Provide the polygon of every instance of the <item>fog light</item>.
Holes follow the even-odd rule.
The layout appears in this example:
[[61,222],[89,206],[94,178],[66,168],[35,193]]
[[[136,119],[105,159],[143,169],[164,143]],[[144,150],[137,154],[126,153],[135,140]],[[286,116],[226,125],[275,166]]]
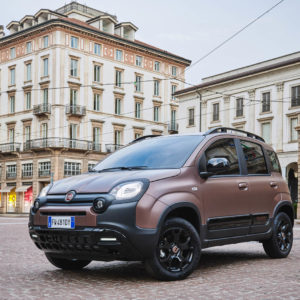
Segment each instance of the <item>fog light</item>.
[[98,209],[102,209],[104,206],[104,201],[102,200],[97,200],[95,204],[96,204],[96,208]]
[[104,212],[107,207],[107,203],[105,199],[103,198],[98,198],[93,201],[93,207],[96,212]]
[[39,238],[38,237],[36,234],[32,234],[31,237],[35,239]]

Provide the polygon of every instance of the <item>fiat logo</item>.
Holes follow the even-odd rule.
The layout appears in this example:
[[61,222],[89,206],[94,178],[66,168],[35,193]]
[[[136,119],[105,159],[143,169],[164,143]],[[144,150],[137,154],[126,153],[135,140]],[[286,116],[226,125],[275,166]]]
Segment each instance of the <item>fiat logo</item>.
[[65,199],[65,201],[68,202],[72,200],[75,196],[76,192],[75,194],[75,191],[70,191],[66,194]]

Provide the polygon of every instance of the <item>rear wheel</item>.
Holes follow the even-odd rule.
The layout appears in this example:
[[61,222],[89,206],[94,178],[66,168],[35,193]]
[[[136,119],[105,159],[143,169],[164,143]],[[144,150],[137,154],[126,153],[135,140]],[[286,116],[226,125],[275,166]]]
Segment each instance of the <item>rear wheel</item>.
[[201,245],[199,236],[192,224],[185,220],[180,218],[173,218],[168,220],[167,220],[163,227],[152,258],[146,261],[146,269],[151,276],[161,280],[178,280],[186,278],[197,266],[201,255]]
[[50,263],[54,265],[55,267],[67,270],[79,270],[83,268],[88,265],[91,261],[89,260],[68,259],[64,258],[59,258],[55,257],[51,254],[47,253],[45,253],[46,257]]
[[293,242],[293,227],[290,219],[288,215],[284,212],[280,212],[280,213],[276,215],[273,225],[273,231],[272,236],[269,240],[263,241],[263,246],[266,253],[268,255],[272,258],[283,258],[287,257],[291,250]]

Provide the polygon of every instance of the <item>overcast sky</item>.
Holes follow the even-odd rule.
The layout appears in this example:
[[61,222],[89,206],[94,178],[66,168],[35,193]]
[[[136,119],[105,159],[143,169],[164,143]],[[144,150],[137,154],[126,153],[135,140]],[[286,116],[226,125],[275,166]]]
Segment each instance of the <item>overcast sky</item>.
[[[109,13],[117,15],[119,22],[130,21],[139,28],[135,38],[189,59],[195,61],[279,1],[280,0],[127,0],[112,0],[108,1],[96,0],[84,0],[78,2]],[[201,78],[290,53],[300,51],[300,36],[299,32],[300,24],[299,14],[300,10],[300,0],[285,0],[285,1],[234,39],[188,71],[186,75],[186,80],[194,84],[200,83]],[[11,0],[7,1],[1,0],[0,23],[6,26],[12,20],[20,20],[25,14],[34,14],[41,8],[56,9],[71,1],[59,0]]]

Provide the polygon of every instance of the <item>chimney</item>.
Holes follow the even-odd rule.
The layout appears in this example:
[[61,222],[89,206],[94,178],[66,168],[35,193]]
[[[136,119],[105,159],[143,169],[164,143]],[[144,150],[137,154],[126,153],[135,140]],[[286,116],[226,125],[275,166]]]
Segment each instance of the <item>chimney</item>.
[[3,25],[0,25],[0,39],[4,37],[5,36],[4,27]]

